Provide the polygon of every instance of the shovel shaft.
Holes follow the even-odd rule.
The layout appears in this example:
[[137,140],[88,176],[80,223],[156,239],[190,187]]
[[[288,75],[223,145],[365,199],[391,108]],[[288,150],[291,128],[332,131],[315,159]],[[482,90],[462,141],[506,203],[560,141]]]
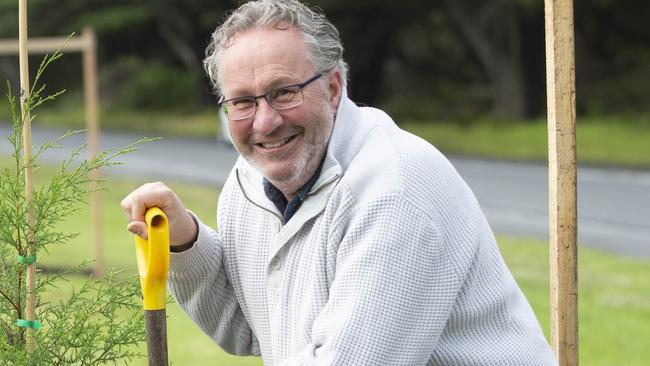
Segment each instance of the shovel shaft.
[[166,306],[166,284],[169,262],[169,235],[167,218],[161,209],[152,206],[145,214],[145,220],[148,226],[148,241],[136,235],[135,240],[136,256],[142,291],[149,366],[168,366],[168,359],[165,304]]
[[164,308],[159,310],[144,310],[145,323],[146,329],[148,357],[148,366],[168,366],[167,336],[166,327],[166,313]]

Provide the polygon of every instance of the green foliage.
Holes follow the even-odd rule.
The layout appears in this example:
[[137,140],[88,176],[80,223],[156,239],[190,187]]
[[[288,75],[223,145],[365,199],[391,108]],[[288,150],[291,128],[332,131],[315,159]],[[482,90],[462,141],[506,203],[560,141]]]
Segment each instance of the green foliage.
[[146,64],[133,60],[125,71],[132,76],[124,82],[120,95],[116,103],[118,107],[123,109],[167,110],[189,110],[196,106],[199,99],[196,92],[197,78],[194,73],[166,66],[159,63]]
[[[144,339],[142,317],[138,305],[138,281],[134,277],[126,278],[114,272],[99,280],[90,279],[66,299],[55,302],[43,302],[43,294],[56,291],[63,280],[63,275],[38,272],[35,289],[36,298],[35,317],[44,325],[35,335],[35,351],[26,351],[26,329],[15,325],[17,319],[24,319],[27,305],[26,266],[15,258],[33,255],[39,260],[49,247],[66,244],[77,235],[58,230],[58,226],[68,217],[78,211],[90,191],[102,188],[88,174],[98,168],[115,165],[114,158],[134,150],[142,140],[117,151],[108,150],[79,162],[79,155],[85,146],[81,146],[70,155],[48,180],[33,188],[30,199],[26,192],[25,177],[29,168],[38,169],[37,160],[42,153],[58,146],[59,142],[75,132],[70,132],[55,140],[46,142],[35,148],[33,156],[28,160],[22,155],[24,118],[18,113],[16,99],[9,84],[8,98],[12,116],[13,134],[7,138],[13,148],[11,166],[0,170],[0,245],[0,254],[4,261],[0,268],[0,359],[7,365],[68,365],[72,364],[95,365],[120,359],[130,359],[139,355],[131,346]],[[46,56],[37,71],[31,93],[24,95],[24,115],[32,114],[36,108],[58,96],[61,92],[42,97],[45,86],[39,82],[45,68],[62,55],[59,51],[50,56]]]
[[[88,280],[78,290],[74,290],[68,299],[48,308],[50,314],[43,314],[51,329],[47,337],[43,337],[41,351],[52,364],[99,364],[126,358],[130,359],[139,355],[132,350],[131,346],[143,340],[142,332],[144,325],[141,317],[134,314],[141,314],[141,308],[134,300],[140,296],[139,283],[132,276],[128,282],[111,272],[98,281]],[[116,315],[125,311],[130,312],[131,316],[123,318]]]
[[[525,110],[525,118],[542,116],[545,110],[544,2],[540,0],[438,1],[413,0],[406,2],[382,0],[309,0],[309,4],[323,8],[327,16],[339,29],[345,48],[345,57],[350,65],[350,80],[348,87],[353,100],[371,105],[392,103],[399,98],[412,101],[399,111],[409,118],[418,118],[426,112],[428,118],[464,118],[488,115],[493,109],[497,97],[516,111]],[[85,24],[95,27],[99,43],[99,66],[103,79],[100,93],[104,99],[122,94],[122,87],[136,89],[133,105],[151,110],[162,106],[168,110],[177,105],[168,94],[185,95],[204,105],[213,102],[206,91],[210,89],[201,73],[201,60],[211,33],[224,17],[226,10],[236,7],[242,1],[226,0],[215,2],[195,0],[179,1],[31,0],[29,16],[37,21],[30,24],[30,37],[53,36],[80,31]],[[600,0],[596,1],[575,1],[574,17],[576,49],[577,107],[579,113],[648,113],[648,76],[650,72],[650,22],[646,20],[650,2],[637,0],[627,1]],[[121,75],[108,72],[126,56],[140,60],[144,65],[157,61],[169,68],[193,73],[194,84],[181,83],[166,90],[151,88],[153,71],[135,86],[122,83]],[[0,0],[0,38],[15,38],[17,34],[17,1]],[[72,89],[82,89],[79,68],[74,64],[63,69],[50,79],[51,85],[64,84]],[[0,73],[4,78],[17,79],[17,70],[3,56],[0,60]],[[497,92],[519,74],[517,84],[524,90],[511,94]],[[452,14],[449,7],[452,2],[461,4],[465,22]],[[144,89],[148,98],[161,98],[161,101],[139,101]],[[179,109],[187,112],[186,99],[180,98]],[[504,65],[503,70],[487,72],[496,65]],[[484,42],[471,41],[477,37],[484,38]],[[168,81],[160,81],[157,85],[169,85]]]
[[[592,87],[579,90],[581,103],[579,104],[585,112],[591,115],[605,115],[612,111],[617,111],[620,113],[633,113],[638,110],[640,105],[645,105],[650,94],[650,83],[642,82],[638,80],[650,80],[650,68],[645,65],[637,65],[628,69],[624,73],[620,73],[592,81]],[[644,58],[639,55],[638,59],[646,59],[650,57],[650,49],[640,52],[640,54],[645,54]]]
[[144,5],[127,5],[115,4],[99,9],[88,9],[89,12],[83,14],[68,25],[71,31],[82,28],[87,25],[92,25],[97,32],[112,32],[131,27],[136,27],[151,20],[152,16]]
[[[135,276],[124,277],[118,272],[110,272],[100,279],[88,279],[67,298],[52,303],[42,302],[37,311],[37,318],[46,325],[36,335],[36,349],[31,355],[24,350],[24,331],[0,342],[0,358],[8,365],[102,365],[108,362],[137,359],[143,355],[132,346],[144,340],[142,312],[139,302],[139,285]],[[38,292],[47,296],[46,292],[55,292],[65,279],[62,274],[48,275],[41,272],[39,278]],[[11,316],[7,316],[3,321],[8,329],[12,323],[6,324]],[[11,311],[6,311],[7,315],[13,315]]]

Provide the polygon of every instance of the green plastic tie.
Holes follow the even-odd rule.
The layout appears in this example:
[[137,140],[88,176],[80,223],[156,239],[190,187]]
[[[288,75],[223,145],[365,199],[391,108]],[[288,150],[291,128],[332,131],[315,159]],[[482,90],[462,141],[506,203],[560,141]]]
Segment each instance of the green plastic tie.
[[18,319],[15,324],[20,327],[29,328],[36,330],[37,330],[41,329],[41,324],[38,320],[30,321],[22,319]]
[[18,255],[18,262],[25,265],[30,265],[36,262],[36,257],[35,255],[25,256]]

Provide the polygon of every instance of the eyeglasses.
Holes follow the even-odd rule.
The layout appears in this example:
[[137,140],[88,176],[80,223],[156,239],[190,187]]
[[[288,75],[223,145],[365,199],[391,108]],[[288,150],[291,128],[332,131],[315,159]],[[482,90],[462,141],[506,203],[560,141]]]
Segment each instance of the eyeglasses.
[[281,87],[270,91],[264,94],[256,96],[244,96],[220,101],[219,105],[223,107],[225,113],[229,120],[236,121],[247,119],[255,115],[257,108],[259,104],[258,99],[263,97],[273,109],[280,111],[290,109],[298,106],[304,102],[303,89],[323,75],[319,73],[314,76],[303,83]]

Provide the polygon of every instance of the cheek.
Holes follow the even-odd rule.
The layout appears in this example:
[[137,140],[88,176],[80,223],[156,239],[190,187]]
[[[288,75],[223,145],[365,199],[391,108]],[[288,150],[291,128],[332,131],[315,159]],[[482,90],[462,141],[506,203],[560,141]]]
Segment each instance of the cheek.
[[230,134],[232,138],[235,142],[241,142],[239,143],[246,141],[248,128],[242,123],[233,123],[229,122],[228,127]]

